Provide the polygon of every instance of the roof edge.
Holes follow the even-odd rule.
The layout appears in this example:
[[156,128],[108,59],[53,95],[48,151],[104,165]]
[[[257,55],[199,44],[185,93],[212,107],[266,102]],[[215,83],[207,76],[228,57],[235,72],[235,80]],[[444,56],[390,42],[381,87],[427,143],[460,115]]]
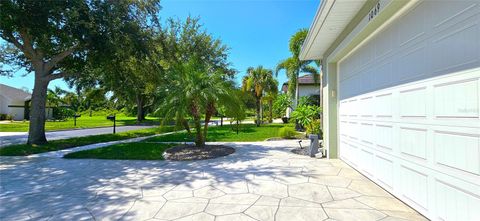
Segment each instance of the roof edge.
[[[311,46],[313,43],[312,37],[314,30],[318,23],[320,18],[323,13],[326,13],[325,10],[327,4],[332,5],[334,5],[333,4],[335,0],[322,0],[321,3],[317,9],[317,11],[314,17],[314,19],[310,27],[306,38],[302,46],[300,56],[299,54],[299,59],[302,60],[307,60],[306,58]],[[323,23],[327,16],[324,16],[323,20],[320,23],[324,24]]]

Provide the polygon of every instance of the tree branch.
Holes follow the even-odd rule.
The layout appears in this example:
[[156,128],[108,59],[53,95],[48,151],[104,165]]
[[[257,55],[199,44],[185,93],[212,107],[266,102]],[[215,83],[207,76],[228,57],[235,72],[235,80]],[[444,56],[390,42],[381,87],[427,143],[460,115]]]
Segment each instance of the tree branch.
[[24,53],[24,48],[22,44],[20,44],[20,42],[15,38],[11,32],[6,32],[4,33],[7,41],[15,45],[15,47],[16,47]]
[[61,61],[65,58],[73,53],[77,47],[78,46],[74,46],[56,55],[51,59],[47,63],[45,67],[47,71],[49,71],[53,68]]
[[64,72],[59,72],[61,73],[53,74],[53,73],[48,75],[44,77],[45,80],[50,81],[61,78],[63,78],[69,75],[68,73]]
[[40,58],[38,58],[36,53],[31,42],[31,37],[27,32],[25,29],[21,29],[19,32],[21,39],[22,37],[23,45],[23,50],[22,50],[27,57],[33,61],[33,59],[39,60],[38,59]]

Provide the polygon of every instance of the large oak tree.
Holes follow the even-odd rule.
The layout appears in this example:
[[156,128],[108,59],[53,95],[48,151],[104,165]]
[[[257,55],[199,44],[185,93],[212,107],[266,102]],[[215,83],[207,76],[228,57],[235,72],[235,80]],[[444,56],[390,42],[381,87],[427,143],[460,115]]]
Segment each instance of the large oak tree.
[[81,77],[86,63],[110,58],[108,54],[115,50],[117,41],[111,41],[111,36],[128,35],[129,25],[136,24],[140,27],[157,22],[156,17],[160,9],[159,0],[147,0],[143,1],[127,0],[110,1],[68,0],[57,1],[53,0],[1,0],[0,5],[0,37],[7,42],[9,50],[2,50],[1,61],[9,65],[1,65],[3,75],[12,73],[10,67],[19,67],[24,68],[30,73],[34,74],[35,83],[33,89],[28,144],[42,144],[47,142],[45,135],[45,110],[48,84],[56,79]]

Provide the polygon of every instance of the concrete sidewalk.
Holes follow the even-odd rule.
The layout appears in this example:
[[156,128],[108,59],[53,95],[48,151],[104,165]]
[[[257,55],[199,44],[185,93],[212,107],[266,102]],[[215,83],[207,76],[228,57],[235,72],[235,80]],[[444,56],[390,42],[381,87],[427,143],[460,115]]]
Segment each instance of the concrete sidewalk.
[[[76,137],[80,137],[93,135],[108,134],[113,132],[113,127],[103,127],[101,128],[80,129],[72,130],[67,130],[46,132],[46,136],[48,140],[54,140],[71,138]],[[21,144],[26,142],[28,137],[28,132],[0,132],[0,147],[15,144]],[[119,126],[116,128],[116,132],[122,132],[143,129],[155,127],[156,126]]]

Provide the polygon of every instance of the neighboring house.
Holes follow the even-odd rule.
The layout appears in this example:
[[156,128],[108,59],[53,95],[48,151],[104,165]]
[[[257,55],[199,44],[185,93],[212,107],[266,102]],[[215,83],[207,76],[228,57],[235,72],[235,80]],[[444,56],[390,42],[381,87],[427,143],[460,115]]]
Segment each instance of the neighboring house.
[[[320,79],[317,79],[316,83],[315,80],[312,74],[308,74],[297,78],[298,83],[299,97],[299,98],[308,96],[308,97],[312,96],[319,97],[320,93]],[[282,85],[282,89],[281,89],[283,93],[287,93],[288,91],[288,82],[287,82]],[[286,112],[286,116],[289,117],[292,111],[292,108],[287,108]],[[295,98],[292,103],[295,107],[296,102]]]
[[322,0],[300,55],[301,60],[322,60],[323,78],[323,106],[324,144],[328,151],[328,157],[341,159],[402,200],[432,220],[480,220],[480,5],[480,1],[402,1],[382,0],[378,1]]
[[[12,116],[12,119],[17,121],[24,120],[29,120],[29,114],[31,99],[31,94],[24,91],[20,89],[8,86],[9,85],[0,84],[0,114],[6,114]],[[53,113],[52,108],[46,108],[46,114],[47,118],[51,118]]]

